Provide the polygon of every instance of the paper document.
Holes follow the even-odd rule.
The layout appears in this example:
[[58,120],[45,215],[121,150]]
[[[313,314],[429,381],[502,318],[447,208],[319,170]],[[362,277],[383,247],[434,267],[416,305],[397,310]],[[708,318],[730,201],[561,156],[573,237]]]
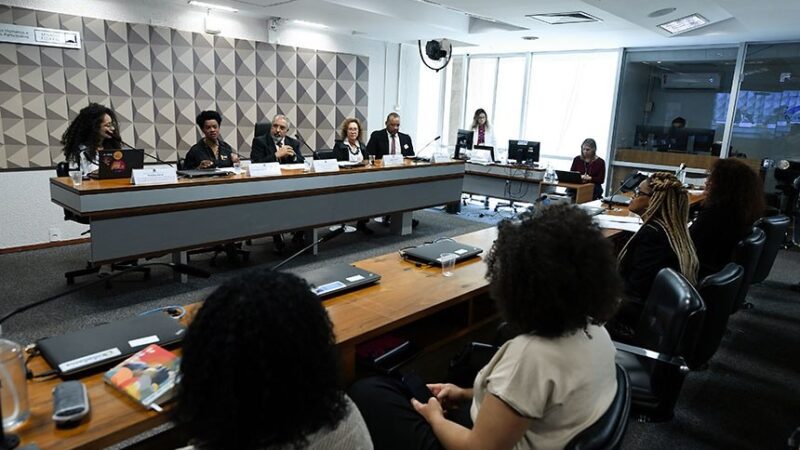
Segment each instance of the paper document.
[[599,215],[593,217],[593,221],[601,228],[608,229],[617,229],[625,231],[636,232],[641,228],[641,219],[638,217],[612,216],[608,215]]
[[293,164],[280,164],[280,168],[282,169],[289,170],[301,170],[305,169],[305,164],[303,163],[295,163]]

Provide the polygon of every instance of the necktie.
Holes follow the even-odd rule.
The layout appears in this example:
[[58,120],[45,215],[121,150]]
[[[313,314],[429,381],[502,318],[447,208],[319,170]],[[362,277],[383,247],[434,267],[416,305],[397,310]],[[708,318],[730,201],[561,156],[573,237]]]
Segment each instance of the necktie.
[[390,154],[392,155],[396,154],[396,147],[395,140],[395,136],[391,136],[391,147]]

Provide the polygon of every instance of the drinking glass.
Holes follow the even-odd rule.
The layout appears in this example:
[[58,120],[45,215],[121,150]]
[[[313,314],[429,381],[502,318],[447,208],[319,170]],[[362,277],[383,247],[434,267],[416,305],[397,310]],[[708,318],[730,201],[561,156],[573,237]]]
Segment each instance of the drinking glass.
[[375,155],[369,155],[369,166],[374,166],[375,164]]
[[73,161],[69,163],[69,174],[74,186],[79,186],[82,182],[82,172],[79,163]]
[[457,258],[457,255],[453,253],[441,253],[439,259],[441,263],[442,275],[446,277],[453,276],[454,272],[455,263]]

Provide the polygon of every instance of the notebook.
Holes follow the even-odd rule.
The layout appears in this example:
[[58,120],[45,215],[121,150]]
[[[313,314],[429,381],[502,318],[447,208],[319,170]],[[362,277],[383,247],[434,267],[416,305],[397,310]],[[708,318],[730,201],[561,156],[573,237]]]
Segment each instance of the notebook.
[[432,265],[441,266],[440,256],[444,253],[452,253],[457,255],[456,263],[479,255],[483,250],[477,247],[472,246],[460,243],[457,241],[449,239],[444,239],[433,243],[420,245],[409,249],[401,250],[401,256]]
[[68,377],[93,369],[105,366],[125,358],[153,343],[165,346],[181,341],[186,331],[185,327],[166,313],[154,313],[113,322],[37,341],[37,345],[46,361],[63,377]]
[[99,168],[97,174],[98,179],[130,178],[133,169],[143,169],[144,149],[119,149],[117,150],[102,150],[98,151],[98,158]]
[[143,406],[160,411],[158,404],[162,404],[173,397],[177,380],[179,375],[180,361],[176,355],[156,344],[151,344],[108,371],[104,376],[104,381]]
[[178,170],[177,174],[184,177],[189,178],[208,177],[227,176],[231,175],[231,172],[217,169],[190,169],[186,170]]
[[376,283],[380,280],[381,276],[375,273],[364,270],[348,264],[338,264],[302,273],[295,273],[299,276],[305,279],[311,286],[313,292],[322,298],[327,298],[348,291]]

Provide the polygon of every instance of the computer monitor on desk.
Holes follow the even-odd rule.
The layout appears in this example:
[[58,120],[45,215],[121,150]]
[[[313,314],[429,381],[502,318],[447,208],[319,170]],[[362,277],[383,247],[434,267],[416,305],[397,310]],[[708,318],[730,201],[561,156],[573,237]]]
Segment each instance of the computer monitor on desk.
[[457,133],[456,140],[454,155],[454,159],[459,159],[466,156],[461,154],[463,150],[471,150],[473,141],[474,131],[472,130],[459,129]]
[[525,163],[531,165],[535,162],[539,162],[540,152],[540,142],[521,140],[509,140],[508,149],[508,159],[517,161],[519,163]]

